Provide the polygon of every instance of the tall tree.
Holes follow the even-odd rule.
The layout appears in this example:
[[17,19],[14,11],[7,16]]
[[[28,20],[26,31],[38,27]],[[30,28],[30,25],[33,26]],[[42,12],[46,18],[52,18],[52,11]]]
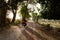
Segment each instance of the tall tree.
[[9,2],[8,3],[11,8],[12,12],[13,12],[13,16],[12,23],[14,23],[17,11],[18,6],[18,2],[22,2],[24,0],[9,0]]
[[15,20],[17,9],[18,5],[17,7],[19,1],[20,2],[24,0],[8,0],[8,2],[5,1],[7,0],[0,0],[0,27],[5,27],[6,25],[6,14],[7,10],[11,9],[14,15],[12,22],[16,21]]
[[2,27],[6,26],[6,15],[7,9],[8,7],[6,2],[4,1],[6,0],[0,0],[0,27]]
[[[47,18],[47,19],[60,19],[60,12],[59,12],[60,9],[59,7],[60,7],[59,3],[60,4],[60,1],[59,0],[41,0],[39,1],[43,5],[44,4],[45,5],[45,9],[42,11],[42,16],[43,18]],[[43,6],[44,7],[44,6]]]
[[23,5],[21,9],[22,18],[29,18],[30,16],[28,10],[27,5]]

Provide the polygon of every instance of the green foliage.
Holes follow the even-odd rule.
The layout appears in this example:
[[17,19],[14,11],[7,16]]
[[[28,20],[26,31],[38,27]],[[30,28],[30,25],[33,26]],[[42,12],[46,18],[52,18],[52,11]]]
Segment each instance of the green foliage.
[[28,12],[27,6],[23,5],[25,6],[22,6],[21,11],[22,17],[27,18],[31,17],[30,16]]
[[22,0],[9,0],[8,3],[10,9],[12,10],[13,14],[13,18],[11,23],[14,23],[16,17],[16,13],[18,8],[18,3],[24,1]]
[[18,10],[17,9],[17,7],[19,6],[17,6],[19,2],[22,2],[24,0],[9,0],[8,3],[8,4],[11,8],[12,9]]
[[[60,2],[57,0],[52,1],[54,0],[46,0],[46,3],[45,0],[44,1],[42,0],[40,2],[42,5],[45,5],[45,9],[44,6],[43,7],[44,9],[41,14],[43,15],[40,15],[44,18],[51,19],[60,19],[60,10],[59,12],[60,8],[59,10],[60,5],[59,7]],[[44,4],[44,2],[45,2],[45,3]]]
[[36,13],[32,12],[32,17],[35,22],[38,22],[38,19],[42,18],[40,17],[42,16],[37,14],[39,13]]
[[10,10],[10,8],[13,12],[15,10],[16,12],[18,5],[17,7],[19,1],[20,2],[24,0],[8,0],[7,4],[5,1],[6,0],[0,0],[0,27],[5,27],[7,25],[5,24],[9,22],[6,21],[6,16],[7,10]]
[[41,12],[42,15],[40,16],[46,19],[48,19],[50,15],[49,12],[45,11],[46,12]]
[[21,23],[21,20],[16,20],[14,24],[15,25],[17,25]]
[[37,20],[37,13],[32,13],[33,19],[34,21]]

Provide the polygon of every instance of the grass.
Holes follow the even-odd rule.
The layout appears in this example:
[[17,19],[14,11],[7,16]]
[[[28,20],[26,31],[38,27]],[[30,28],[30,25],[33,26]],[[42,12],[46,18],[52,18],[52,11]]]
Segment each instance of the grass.
[[58,32],[60,32],[60,20],[49,20],[45,19],[41,19],[37,21],[40,23],[43,27],[44,25],[44,29],[49,31],[54,30]]
[[50,26],[52,26],[54,28],[60,28],[60,20],[50,20],[44,19],[40,19],[38,22],[41,24],[48,25],[46,24],[50,24]]

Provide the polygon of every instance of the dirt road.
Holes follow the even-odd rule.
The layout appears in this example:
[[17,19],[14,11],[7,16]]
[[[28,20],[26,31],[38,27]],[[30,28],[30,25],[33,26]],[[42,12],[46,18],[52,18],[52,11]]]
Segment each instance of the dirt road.
[[6,30],[0,33],[0,40],[60,40],[60,37],[55,37],[47,31],[44,30],[41,25],[38,24],[33,22],[28,22],[27,25],[28,26],[24,28],[20,23],[18,26],[10,26],[12,27],[8,30]]

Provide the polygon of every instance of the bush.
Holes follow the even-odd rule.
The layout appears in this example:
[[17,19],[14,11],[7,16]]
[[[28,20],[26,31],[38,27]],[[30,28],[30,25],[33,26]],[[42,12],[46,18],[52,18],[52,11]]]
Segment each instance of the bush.
[[48,24],[45,26],[47,28],[45,29],[49,31],[52,30],[52,26],[51,28],[50,24]]
[[12,24],[17,25],[21,23],[21,20],[17,20]]
[[60,32],[60,28],[56,28],[57,32]]

